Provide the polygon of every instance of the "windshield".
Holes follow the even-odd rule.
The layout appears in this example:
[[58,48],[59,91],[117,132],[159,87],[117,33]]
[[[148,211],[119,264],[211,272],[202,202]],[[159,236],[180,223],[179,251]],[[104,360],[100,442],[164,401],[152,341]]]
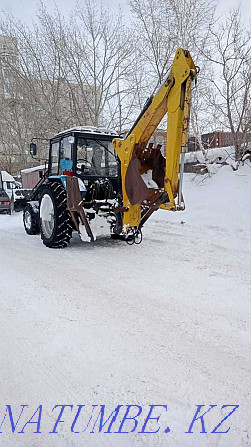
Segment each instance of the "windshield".
[[116,177],[118,174],[118,165],[115,154],[115,151],[111,141],[104,140],[100,139],[91,139],[80,137],[77,141],[77,174],[82,174],[86,176],[112,177]]
[[13,181],[6,181],[6,188],[9,189],[15,189],[19,187],[18,185],[17,187],[17,183]]

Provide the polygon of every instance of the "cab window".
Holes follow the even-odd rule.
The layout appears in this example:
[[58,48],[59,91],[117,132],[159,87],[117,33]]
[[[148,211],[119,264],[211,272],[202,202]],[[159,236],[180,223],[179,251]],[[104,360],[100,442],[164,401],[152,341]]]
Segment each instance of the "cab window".
[[118,165],[115,154],[114,148],[111,141],[99,139],[78,138],[77,143],[77,174],[81,174],[85,175],[105,177],[107,176],[112,177],[116,177],[118,174]]
[[51,151],[50,164],[51,162],[50,169],[50,174],[54,174],[56,175],[58,174],[58,170],[59,152],[59,142],[53,142],[51,146]]

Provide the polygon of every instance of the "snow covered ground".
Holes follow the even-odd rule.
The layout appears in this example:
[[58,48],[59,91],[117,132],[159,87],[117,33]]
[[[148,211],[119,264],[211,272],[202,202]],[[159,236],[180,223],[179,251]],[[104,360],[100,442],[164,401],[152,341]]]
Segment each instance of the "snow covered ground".
[[[6,405],[11,405],[13,419],[16,424],[22,405],[26,405],[13,434],[8,413],[0,430],[0,445],[5,447],[138,446],[233,447],[250,446],[250,383],[251,377],[250,338],[251,203],[250,199],[251,173],[249,166],[242,167],[235,173],[226,165],[212,178],[196,177],[190,174],[185,175],[184,193],[188,210],[178,213],[158,211],[144,227],[142,245],[131,246],[102,235],[94,244],[82,243],[76,234],[68,248],[61,250],[51,250],[43,246],[39,236],[29,236],[24,232],[21,213],[12,216],[0,215],[0,261],[1,265],[0,312],[0,425],[4,417]],[[137,405],[143,408],[133,433],[118,433],[121,420],[125,414],[126,405]],[[119,415],[109,433],[104,433],[110,422],[99,432],[98,422],[92,430],[101,405],[105,405],[105,420],[119,404]],[[210,405],[217,405],[204,418],[206,434],[199,419],[187,434],[198,405],[205,405],[200,414],[208,410]],[[159,421],[150,419],[144,431],[155,431],[160,427],[158,433],[139,433],[149,411],[149,405],[166,405],[167,409],[159,407],[154,408],[151,417],[160,417]],[[19,433],[40,405],[40,433],[35,433],[39,425],[30,423]],[[65,409],[55,433],[51,433],[60,411],[54,405],[74,405]],[[214,429],[234,407],[220,408],[225,405],[239,405],[235,412],[213,433]],[[74,427],[75,433],[70,430],[79,405],[85,405]],[[131,431],[136,423],[128,419],[120,431]],[[139,407],[131,407],[129,417],[137,414]],[[93,417],[87,429],[83,432],[88,423],[92,412]],[[38,411],[31,422],[38,421]],[[165,433],[167,425],[171,430]]]

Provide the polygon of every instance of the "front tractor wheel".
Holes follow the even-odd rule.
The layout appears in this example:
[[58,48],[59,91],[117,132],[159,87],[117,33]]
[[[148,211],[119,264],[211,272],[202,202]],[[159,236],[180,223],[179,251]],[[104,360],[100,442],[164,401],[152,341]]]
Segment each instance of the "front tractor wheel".
[[38,202],[30,202],[26,204],[26,205],[23,212],[23,219],[24,227],[28,235],[34,235],[39,234],[40,230],[39,223],[39,217]]
[[67,208],[67,202],[66,193],[61,183],[56,182],[52,182],[44,187],[40,202],[40,221],[41,237],[45,246],[52,248],[63,248],[67,246],[72,236],[72,223],[70,214]]

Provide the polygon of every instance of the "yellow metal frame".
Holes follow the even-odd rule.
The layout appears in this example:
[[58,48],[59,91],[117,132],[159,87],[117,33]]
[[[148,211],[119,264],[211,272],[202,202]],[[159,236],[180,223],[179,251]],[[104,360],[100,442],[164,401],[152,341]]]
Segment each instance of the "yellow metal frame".
[[124,139],[114,138],[113,144],[121,163],[121,171],[123,202],[123,207],[128,210],[124,213],[123,220],[123,224],[126,228],[139,226],[141,216],[141,204],[131,205],[126,191],[125,180],[128,167],[135,151],[145,150],[150,138],[165,115],[167,113],[167,132],[166,161],[164,187],[165,192],[168,194],[169,202],[159,205],[159,208],[176,211],[178,208],[175,200],[178,194],[179,186],[179,171],[181,148],[187,146],[187,138],[190,110],[192,80],[196,77],[197,71],[189,52],[180,48],[176,52],[169,76],[167,78],[161,86],[144,112],[133,128],[132,132]]

